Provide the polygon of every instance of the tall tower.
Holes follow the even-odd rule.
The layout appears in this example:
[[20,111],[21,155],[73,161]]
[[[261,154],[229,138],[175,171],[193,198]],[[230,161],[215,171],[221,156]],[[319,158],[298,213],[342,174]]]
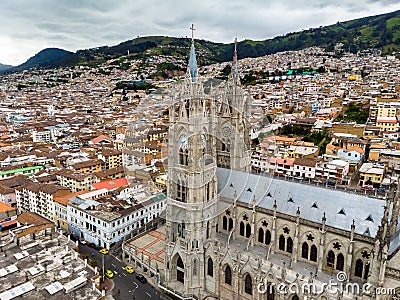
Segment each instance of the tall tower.
[[169,110],[170,123],[168,141],[168,182],[167,191],[168,197],[166,219],[165,283],[171,288],[180,291],[185,294],[204,295],[215,292],[215,288],[207,284],[206,276],[212,272],[208,262],[209,258],[205,257],[206,250],[210,243],[215,240],[218,229],[218,217],[221,210],[217,190],[216,167],[223,167],[243,171],[249,171],[250,165],[249,115],[250,99],[240,87],[237,62],[236,42],[232,70],[229,81],[215,88],[211,87],[209,93],[205,93],[202,81],[199,77],[193,36],[194,28],[192,24],[192,41],[186,78],[177,90]]
[[166,272],[165,277],[167,285],[186,293],[200,293],[205,279],[204,245],[213,233],[218,219],[217,208],[218,197],[217,192],[215,137],[214,133],[216,124],[215,103],[213,99],[205,95],[202,82],[198,77],[198,72],[193,35],[194,28],[192,24],[192,40],[187,75],[180,88],[175,95],[174,101],[169,110],[170,124],[168,142],[168,196],[166,230]]
[[217,163],[218,167],[223,167],[246,172],[250,172],[251,163],[250,118],[250,113],[251,99],[250,95],[243,90],[240,85],[240,81],[237,52],[237,39],[235,39],[234,48],[234,52],[231,71],[228,81],[225,83],[222,95],[218,104],[218,123],[216,135],[217,135]]

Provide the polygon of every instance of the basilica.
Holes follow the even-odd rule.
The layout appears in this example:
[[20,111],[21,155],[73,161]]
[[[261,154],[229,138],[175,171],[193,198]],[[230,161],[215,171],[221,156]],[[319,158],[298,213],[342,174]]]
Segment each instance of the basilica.
[[165,273],[162,277],[162,284],[171,290],[177,291],[182,299],[354,299],[400,299],[400,253],[399,198],[397,194],[390,196],[385,200],[253,174],[250,168],[251,142],[249,137],[251,110],[251,98],[240,86],[235,43],[231,73],[227,81],[217,85],[207,84],[198,74],[195,44],[192,38],[187,76],[175,91],[169,111],[170,123],[168,141],[168,178],[166,222]]

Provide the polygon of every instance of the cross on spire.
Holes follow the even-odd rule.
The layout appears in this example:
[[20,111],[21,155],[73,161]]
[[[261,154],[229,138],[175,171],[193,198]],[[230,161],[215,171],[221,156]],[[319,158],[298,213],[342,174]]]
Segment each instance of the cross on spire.
[[191,24],[190,30],[192,31],[192,43],[194,40],[194,31],[197,29],[194,28],[194,24]]

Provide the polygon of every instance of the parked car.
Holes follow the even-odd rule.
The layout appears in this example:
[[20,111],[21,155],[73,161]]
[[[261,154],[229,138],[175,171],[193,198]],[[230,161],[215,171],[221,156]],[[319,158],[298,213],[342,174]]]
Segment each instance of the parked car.
[[87,246],[93,248],[96,246],[94,243],[88,243]]
[[361,190],[373,190],[374,189],[372,185],[363,185],[365,186],[361,186]]
[[87,242],[85,240],[81,239],[79,241],[80,244],[87,244]]
[[72,234],[71,233],[70,238],[72,241],[77,241],[78,239],[79,238],[74,235]]
[[335,186],[337,184],[333,181],[328,180],[327,183],[327,185],[331,186]]
[[102,248],[101,247],[97,245],[96,244],[93,248],[98,251]]
[[141,274],[137,274],[136,277],[138,280],[139,281],[143,284],[146,284],[147,283],[147,279]]

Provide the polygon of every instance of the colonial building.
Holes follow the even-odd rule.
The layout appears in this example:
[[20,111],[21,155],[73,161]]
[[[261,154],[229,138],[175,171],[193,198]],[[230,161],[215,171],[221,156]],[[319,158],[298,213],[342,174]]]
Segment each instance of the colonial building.
[[[249,129],[246,122],[249,115],[249,100],[240,88],[237,66],[236,46],[230,78],[227,83],[214,87],[207,94],[204,90],[202,80],[198,77],[194,43],[192,41],[187,77],[176,92],[174,103],[169,109],[168,166],[165,262],[165,272],[161,275],[160,286],[182,299],[325,299],[391,299],[379,294],[380,288],[396,288],[400,292],[400,227],[398,227],[399,205],[398,195],[383,200],[314,186],[280,180],[248,173],[250,169]],[[371,293],[345,293],[344,288],[333,290],[328,288],[329,281],[339,282],[343,273],[338,272],[346,272],[344,283],[369,284]],[[303,289],[304,284],[314,284],[318,289]],[[276,288],[282,283],[286,290]]]

